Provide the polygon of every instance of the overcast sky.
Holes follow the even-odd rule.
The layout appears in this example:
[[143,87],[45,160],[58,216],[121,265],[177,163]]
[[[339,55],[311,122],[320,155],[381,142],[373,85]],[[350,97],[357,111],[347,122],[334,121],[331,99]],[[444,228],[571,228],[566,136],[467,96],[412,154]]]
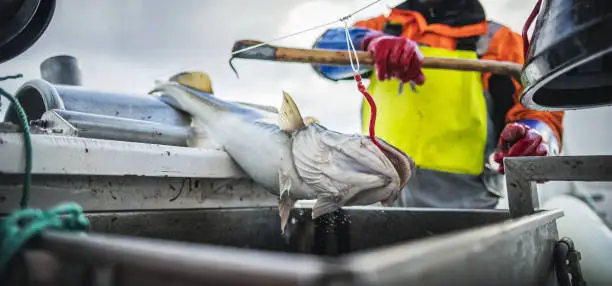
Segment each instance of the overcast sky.
[[[237,0],[210,1],[198,0],[62,0],[57,3],[56,13],[47,31],[34,46],[18,57],[0,65],[0,74],[23,73],[26,78],[0,83],[5,88],[13,93],[25,80],[40,77],[39,64],[44,58],[60,54],[71,54],[78,58],[83,74],[83,84],[89,88],[146,94],[156,78],[165,78],[183,70],[201,70],[211,75],[216,95],[225,99],[238,100],[280,106],[281,91],[286,90],[294,97],[303,114],[317,116],[327,127],[344,132],[359,132],[359,106],[362,98],[353,81],[335,83],[317,76],[309,65],[245,60],[234,60],[242,78],[236,78],[227,63],[234,42],[241,39],[267,40],[331,21],[372,2],[372,0],[261,0],[257,1]],[[590,154],[612,153],[607,145],[592,142],[610,142],[608,133],[586,134],[580,123],[609,113],[607,107],[569,114],[566,123],[568,137],[584,148],[575,147],[574,152]],[[518,32],[537,0],[483,0],[488,17],[502,23]],[[281,45],[308,48],[325,29],[321,29],[283,40],[276,44]],[[387,7],[395,5],[403,1],[384,0],[354,16],[354,20],[375,16],[388,11]]]
[[[216,95],[225,98],[279,106],[281,99],[281,91],[286,90],[294,97],[303,114],[317,116],[327,127],[344,132],[359,132],[359,106],[361,98],[353,81],[338,83],[331,82],[316,75],[309,65],[241,60],[234,61],[241,77],[237,80],[227,63],[234,41],[242,39],[267,40],[334,20],[367,4],[373,0],[261,0],[257,1],[237,0],[210,1],[196,0],[108,0],[104,1],[84,0],[62,0],[57,3],[56,13],[47,31],[35,45],[18,57],[0,66],[1,74],[24,73],[24,79],[1,83],[12,93],[26,80],[40,76],[39,65],[44,58],[60,54],[69,54],[77,57],[83,72],[83,85],[92,88],[145,94],[152,86],[155,78],[165,78],[177,72],[187,70],[201,70],[211,75]],[[518,31],[535,0],[522,1],[525,5],[517,5],[517,1],[483,0],[489,16]],[[280,45],[308,48],[325,29],[320,29],[277,42]],[[356,15],[354,20],[378,15],[388,11],[387,7],[395,5],[402,1],[385,0],[380,2]],[[510,10],[510,6],[523,8]]]

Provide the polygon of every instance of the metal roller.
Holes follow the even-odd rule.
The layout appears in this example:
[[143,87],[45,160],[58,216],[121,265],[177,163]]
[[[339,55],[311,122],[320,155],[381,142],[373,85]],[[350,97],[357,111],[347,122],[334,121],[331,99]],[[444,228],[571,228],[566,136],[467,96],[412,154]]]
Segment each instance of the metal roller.
[[130,119],[72,111],[62,110],[52,110],[44,113],[41,120],[34,122],[40,127],[51,130],[53,132],[60,132],[64,135],[70,135],[89,138],[146,143],[179,146],[186,146],[186,141],[192,137],[192,129],[187,126],[180,126],[156,123],[147,121]]
[[[51,83],[43,79],[35,79],[27,82],[19,88],[15,95],[22,105],[29,120],[38,124],[53,123],[61,128],[64,135],[77,135],[82,137],[181,146],[186,146],[185,140],[191,137],[191,116],[177,110],[157,99],[146,94],[127,94],[92,90],[80,86]],[[8,109],[5,115],[4,121],[18,124],[17,115],[14,110]],[[78,83],[75,77],[70,76],[63,79],[52,75],[54,79],[65,82]],[[62,120],[67,121],[68,125],[61,125]]]
[[[188,126],[191,122],[190,116],[177,110],[157,99],[146,94],[132,94],[112,92],[93,90],[78,86],[54,84],[42,79],[37,79],[26,82],[18,89],[15,96],[22,105],[27,115],[30,120],[40,119],[45,112],[54,109],[73,111],[147,121],[178,126]],[[4,121],[17,123],[17,116],[10,108],[6,113]]]

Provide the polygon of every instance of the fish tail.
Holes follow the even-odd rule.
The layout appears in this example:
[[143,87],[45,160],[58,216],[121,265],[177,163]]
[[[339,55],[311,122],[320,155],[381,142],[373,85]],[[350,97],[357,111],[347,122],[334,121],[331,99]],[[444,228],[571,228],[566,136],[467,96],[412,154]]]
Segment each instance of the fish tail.
[[159,92],[160,94],[159,99],[173,107],[197,117],[205,123],[210,121],[217,117],[220,112],[235,112],[237,113],[244,112],[244,108],[236,104],[222,100],[209,93],[201,91],[179,83],[166,83],[166,84],[155,89],[154,92]]

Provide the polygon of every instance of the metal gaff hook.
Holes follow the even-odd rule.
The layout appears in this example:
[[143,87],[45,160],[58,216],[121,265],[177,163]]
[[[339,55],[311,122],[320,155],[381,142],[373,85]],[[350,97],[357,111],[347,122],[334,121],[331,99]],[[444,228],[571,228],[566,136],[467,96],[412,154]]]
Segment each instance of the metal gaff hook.
[[239,75],[237,70],[233,64],[233,62],[232,62],[235,58],[234,54],[232,54],[228,62],[229,62],[229,65],[232,70],[238,79],[239,79]]

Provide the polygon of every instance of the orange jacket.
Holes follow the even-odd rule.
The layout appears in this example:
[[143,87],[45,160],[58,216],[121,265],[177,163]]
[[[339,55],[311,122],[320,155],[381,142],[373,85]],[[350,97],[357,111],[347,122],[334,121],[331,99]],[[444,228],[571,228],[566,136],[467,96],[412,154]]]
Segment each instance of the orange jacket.
[[[455,27],[439,24],[428,25],[425,18],[418,12],[398,9],[392,9],[388,17],[383,15],[373,18],[356,22],[353,26],[382,31],[386,22],[402,24],[402,36],[424,45],[452,50],[456,48],[458,38],[484,35],[487,31],[487,20],[478,24]],[[524,62],[522,37],[505,26],[501,26],[492,37],[487,51],[481,57],[482,59],[514,62],[522,65]],[[520,83],[512,79],[516,91],[513,96],[514,104],[507,113],[505,117],[506,123],[529,119],[538,120],[545,123],[551,127],[556,135],[560,145],[562,141],[563,129],[562,123],[564,115],[564,111],[554,112],[539,111],[528,109],[520,104],[519,97],[522,91],[522,87]],[[482,77],[485,90],[489,89],[489,79],[492,73],[484,73]]]

